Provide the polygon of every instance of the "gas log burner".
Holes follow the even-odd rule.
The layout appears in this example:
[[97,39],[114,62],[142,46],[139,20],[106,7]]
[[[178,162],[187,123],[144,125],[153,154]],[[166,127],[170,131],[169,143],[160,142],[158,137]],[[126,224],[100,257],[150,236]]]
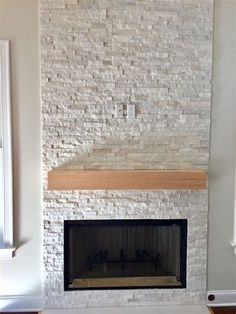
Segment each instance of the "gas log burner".
[[187,226],[187,220],[183,219],[170,219],[166,220],[148,219],[142,220],[96,220],[64,221],[64,290],[96,289],[147,288],[186,288],[186,283]]

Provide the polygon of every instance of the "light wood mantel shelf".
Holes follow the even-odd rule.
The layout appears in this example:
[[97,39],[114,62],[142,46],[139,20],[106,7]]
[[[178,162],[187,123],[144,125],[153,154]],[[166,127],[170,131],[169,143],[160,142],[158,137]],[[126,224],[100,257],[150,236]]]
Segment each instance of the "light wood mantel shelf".
[[98,190],[103,189],[107,190],[112,189],[112,190],[125,189],[189,189],[198,190],[207,188],[207,174],[205,171],[197,170],[76,170],[54,169],[48,173],[48,190]]

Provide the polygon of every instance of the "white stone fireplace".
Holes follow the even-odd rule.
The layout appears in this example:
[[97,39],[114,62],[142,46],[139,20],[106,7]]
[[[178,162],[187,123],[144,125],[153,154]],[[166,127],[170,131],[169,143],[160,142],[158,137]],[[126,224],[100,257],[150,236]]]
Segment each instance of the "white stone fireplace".
[[[42,109],[43,129],[43,156],[45,185],[44,194],[44,262],[45,274],[44,297],[46,307],[64,308],[69,307],[118,306],[184,304],[201,304],[205,303],[206,287],[207,236],[208,195],[207,190],[158,189],[148,190],[47,190],[47,172],[58,167],[69,169],[191,169],[208,170],[210,104],[211,90],[210,86],[212,51],[212,0],[159,0],[133,1],[123,0],[40,0],[41,54]],[[187,287],[180,289],[145,289],[64,291],[64,249],[64,220],[106,220],[110,219],[188,219],[187,252]]]

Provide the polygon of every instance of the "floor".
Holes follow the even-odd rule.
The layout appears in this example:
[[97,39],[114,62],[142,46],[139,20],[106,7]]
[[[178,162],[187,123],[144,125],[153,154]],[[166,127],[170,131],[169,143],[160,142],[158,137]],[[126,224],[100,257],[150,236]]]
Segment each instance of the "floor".
[[212,314],[236,314],[236,307],[212,307],[211,310]]

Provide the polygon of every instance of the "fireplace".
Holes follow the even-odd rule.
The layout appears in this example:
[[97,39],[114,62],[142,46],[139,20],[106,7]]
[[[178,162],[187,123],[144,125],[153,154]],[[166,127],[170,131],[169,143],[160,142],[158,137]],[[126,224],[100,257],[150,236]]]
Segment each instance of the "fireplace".
[[[48,171],[60,169],[66,171],[69,177],[74,171],[101,170],[99,177],[107,170],[133,170],[208,170],[209,150],[209,130],[211,95],[212,36],[213,0],[195,1],[86,1],[65,0],[56,6],[55,1],[40,0],[41,68],[44,194],[44,301],[47,308],[59,308],[172,305],[183,304],[205,304],[206,290],[208,194],[208,189],[199,190],[166,188],[143,190],[139,188],[127,189],[122,185],[119,190],[93,190],[91,184],[85,189],[78,189],[72,185],[69,190],[48,190]],[[126,245],[132,238],[120,241],[114,253],[102,239],[111,239],[116,235],[122,238],[125,229],[131,230],[131,226],[115,226],[123,220],[133,226],[132,232],[139,234],[139,227],[131,224],[144,223],[147,230],[144,237],[150,244],[133,244],[132,250]],[[147,231],[152,227],[148,223],[157,225],[157,232],[166,234],[166,239],[154,246],[155,231]],[[102,231],[98,238],[99,223],[102,230],[124,230],[110,232]],[[163,263],[164,256],[168,257],[167,268]],[[96,271],[100,280],[99,284],[95,282]],[[152,242],[146,235],[152,233]],[[167,239],[174,239],[171,245]],[[164,276],[168,279],[163,283]]]
[[124,220],[74,220],[64,221],[64,290],[105,289],[150,288],[186,288],[186,282],[187,226],[187,219],[143,219],[133,220],[128,219]]

